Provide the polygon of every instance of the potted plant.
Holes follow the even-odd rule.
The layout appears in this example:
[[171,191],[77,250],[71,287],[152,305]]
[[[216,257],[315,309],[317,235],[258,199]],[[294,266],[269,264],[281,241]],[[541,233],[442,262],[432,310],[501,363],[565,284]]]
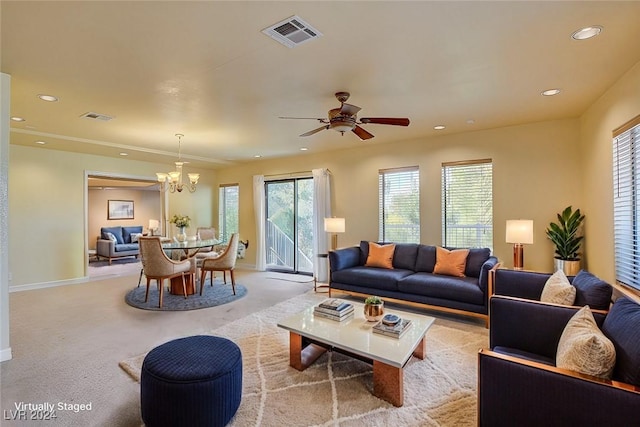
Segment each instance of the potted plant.
[[579,250],[584,236],[580,232],[580,227],[585,218],[581,213],[579,209],[573,211],[572,206],[568,206],[561,213],[557,214],[558,223],[551,223],[546,231],[548,237],[556,247],[554,263],[555,270],[563,270],[566,275],[576,275],[580,269],[580,254]]
[[365,299],[364,315],[367,320],[371,322],[375,321],[379,321],[384,315],[384,302],[380,297],[376,296],[370,296]]

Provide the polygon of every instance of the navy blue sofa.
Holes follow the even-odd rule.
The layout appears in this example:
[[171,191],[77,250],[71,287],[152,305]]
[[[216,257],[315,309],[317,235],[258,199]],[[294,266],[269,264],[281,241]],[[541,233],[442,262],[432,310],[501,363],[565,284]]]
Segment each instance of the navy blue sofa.
[[620,298],[614,303],[609,312],[592,310],[595,319],[601,330],[614,344],[616,351],[616,361],[611,381],[555,367],[555,356],[560,338],[567,323],[580,308],[496,295],[491,298],[490,348],[479,351],[478,378],[478,425],[496,427],[516,425],[520,427],[535,426],[621,426],[638,425],[638,409],[640,405],[640,305],[627,298]]
[[431,309],[473,316],[488,321],[488,281],[489,271],[497,266],[499,260],[490,254],[490,248],[471,248],[465,266],[465,277],[457,277],[433,274],[436,258],[436,246],[417,244],[396,244],[393,260],[393,269],[388,269],[365,266],[369,249],[369,241],[362,241],[359,246],[340,249],[329,253],[330,269],[329,292],[330,297],[334,291],[360,297],[376,295],[388,301],[407,304]]

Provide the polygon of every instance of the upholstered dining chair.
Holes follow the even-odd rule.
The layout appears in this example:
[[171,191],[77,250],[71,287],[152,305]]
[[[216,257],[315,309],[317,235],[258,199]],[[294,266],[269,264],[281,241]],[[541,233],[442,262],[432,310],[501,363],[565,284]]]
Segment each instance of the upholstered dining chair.
[[239,237],[237,233],[232,234],[228,245],[223,253],[218,256],[211,256],[202,258],[200,285],[200,295],[202,295],[207,272],[211,272],[211,286],[213,286],[215,271],[222,271],[224,283],[226,284],[226,271],[230,272],[231,281],[233,293],[235,296],[235,283],[234,270],[237,256]]
[[185,275],[195,275],[195,263],[190,260],[178,261],[174,261],[167,257],[162,247],[160,236],[154,237],[139,237],[140,252],[144,273],[146,277],[146,286],[145,303],[148,300],[149,290],[151,280],[156,280],[159,290],[159,307],[162,308],[163,296],[163,283],[165,279],[171,279],[175,277],[182,277],[182,282],[184,297],[187,298]]

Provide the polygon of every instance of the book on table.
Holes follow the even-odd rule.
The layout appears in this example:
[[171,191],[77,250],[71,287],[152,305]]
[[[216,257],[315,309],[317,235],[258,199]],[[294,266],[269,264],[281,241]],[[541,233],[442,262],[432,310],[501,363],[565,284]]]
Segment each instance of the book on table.
[[348,319],[353,318],[354,314],[353,305],[351,309],[345,310],[339,314],[330,314],[325,311],[320,311],[319,307],[314,307],[314,316],[315,316],[339,322]]
[[314,312],[320,312],[339,317],[351,313],[354,309],[353,305],[349,304],[346,308],[339,310],[328,309],[320,306],[315,306],[314,308]]
[[411,320],[407,319],[401,319],[394,325],[386,325],[381,322],[377,323],[372,329],[373,332],[383,335],[392,337],[399,338],[404,335],[411,325]]
[[327,299],[320,303],[318,307],[330,310],[337,311],[342,311],[348,309],[349,307],[353,307],[352,304],[340,299],[334,298],[330,298],[332,299]]

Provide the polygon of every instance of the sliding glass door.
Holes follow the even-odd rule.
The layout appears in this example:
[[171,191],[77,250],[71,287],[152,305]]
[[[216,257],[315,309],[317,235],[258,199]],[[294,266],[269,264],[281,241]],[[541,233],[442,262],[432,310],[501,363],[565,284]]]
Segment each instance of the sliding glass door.
[[287,272],[312,274],[313,270],[312,256],[313,252],[313,178],[298,178],[265,182],[266,204],[266,223],[265,228],[267,269]]

